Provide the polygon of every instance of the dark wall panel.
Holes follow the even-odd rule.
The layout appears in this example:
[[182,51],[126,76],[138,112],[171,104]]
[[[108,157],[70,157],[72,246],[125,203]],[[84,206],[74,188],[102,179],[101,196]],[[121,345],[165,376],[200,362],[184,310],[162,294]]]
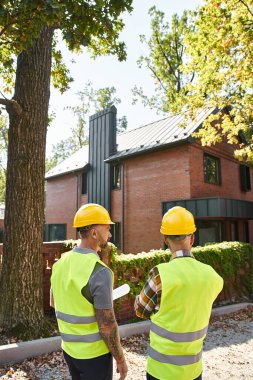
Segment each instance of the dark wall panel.
[[116,117],[117,111],[116,107],[113,106],[90,117],[89,136],[89,159],[90,169],[88,175],[88,203],[96,203],[100,204],[110,211],[110,198],[111,188],[110,165],[105,163],[104,160],[116,152]]

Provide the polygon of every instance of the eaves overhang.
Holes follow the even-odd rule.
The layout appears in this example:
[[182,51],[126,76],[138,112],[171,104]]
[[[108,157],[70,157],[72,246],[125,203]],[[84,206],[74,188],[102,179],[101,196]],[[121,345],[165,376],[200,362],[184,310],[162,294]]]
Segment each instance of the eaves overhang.
[[45,176],[45,180],[47,180],[56,179],[54,178],[65,176],[70,174],[74,174],[81,171],[88,171],[89,169],[90,164],[88,163],[82,167],[79,167],[75,169],[71,169],[63,172],[57,173],[54,174],[49,176]]
[[191,143],[195,140],[191,137],[187,137],[186,139],[181,139],[178,141],[176,141],[164,144],[145,146],[140,145],[140,147],[133,148],[127,149],[123,151],[118,152],[112,156],[108,157],[105,161],[107,163],[112,163],[121,161],[122,159],[126,159],[141,155],[143,155],[149,153],[163,150],[177,146],[189,143]]

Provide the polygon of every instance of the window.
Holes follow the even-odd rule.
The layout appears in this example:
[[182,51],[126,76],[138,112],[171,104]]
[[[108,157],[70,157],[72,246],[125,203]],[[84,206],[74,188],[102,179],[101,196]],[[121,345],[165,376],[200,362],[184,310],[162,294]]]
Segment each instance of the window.
[[248,243],[249,243],[249,225],[248,221],[245,221],[244,224],[244,241]]
[[83,172],[85,173],[82,173],[82,186],[81,184],[82,195],[87,194],[87,172]]
[[110,241],[114,244],[115,244],[117,248],[120,248],[121,240],[121,223],[116,221],[114,225],[111,225],[111,229],[110,231],[112,236]]
[[231,221],[230,227],[231,231],[231,241],[238,241],[238,223],[235,221]]
[[66,239],[66,224],[45,224],[44,229],[44,241],[61,241]]
[[208,220],[197,220],[196,223],[197,228],[196,235],[196,240],[195,245],[200,245],[202,246],[206,244],[206,243],[219,242],[223,241],[223,225],[222,221]]
[[251,191],[251,183],[250,172],[250,168],[248,166],[244,165],[240,165],[240,174],[241,186],[241,190],[247,192],[247,191]]
[[112,188],[115,189],[120,189],[121,183],[121,166],[118,164],[112,166]]
[[221,183],[221,176],[220,159],[216,157],[206,154],[204,154],[204,178],[205,182],[212,184],[216,184],[220,185]]

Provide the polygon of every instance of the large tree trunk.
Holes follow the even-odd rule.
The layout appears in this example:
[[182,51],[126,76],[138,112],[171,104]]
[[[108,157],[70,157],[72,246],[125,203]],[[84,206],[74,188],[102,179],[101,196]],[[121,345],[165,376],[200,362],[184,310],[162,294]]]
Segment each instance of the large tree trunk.
[[29,338],[41,334],[43,326],[42,262],[43,223],[44,215],[44,184],[45,162],[46,136],[48,121],[48,110],[50,94],[50,84],[52,45],[53,30],[48,27],[43,27],[38,37],[30,48],[18,55],[14,99],[22,108],[22,113],[17,113],[14,107],[7,108],[10,117],[6,196],[5,231],[2,269],[0,287],[0,323],[6,332]]

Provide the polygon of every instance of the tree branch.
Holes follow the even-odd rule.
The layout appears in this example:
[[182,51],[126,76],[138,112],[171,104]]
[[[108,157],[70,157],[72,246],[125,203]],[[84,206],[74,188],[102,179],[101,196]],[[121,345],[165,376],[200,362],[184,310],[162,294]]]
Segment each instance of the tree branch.
[[23,111],[23,110],[19,103],[16,101],[12,99],[11,100],[9,99],[0,98],[0,104],[6,106],[6,108],[10,108],[18,115],[20,115]]
[[162,47],[162,45],[159,39],[158,35],[155,35],[156,40],[158,44],[163,56],[168,64],[170,69],[170,73],[175,77],[176,81],[178,81],[178,77],[176,75],[175,71],[172,66],[169,60]]
[[166,92],[167,90],[164,86],[162,81],[156,73],[154,69],[149,65],[147,65],[147,66],[151,71],[155,77],[159,82],[164,91]]
[[242,3],[248,10],[251,15],[253,16],[253,14],[250,9],[248,5],[242,0],[238,0],[238,2]]

